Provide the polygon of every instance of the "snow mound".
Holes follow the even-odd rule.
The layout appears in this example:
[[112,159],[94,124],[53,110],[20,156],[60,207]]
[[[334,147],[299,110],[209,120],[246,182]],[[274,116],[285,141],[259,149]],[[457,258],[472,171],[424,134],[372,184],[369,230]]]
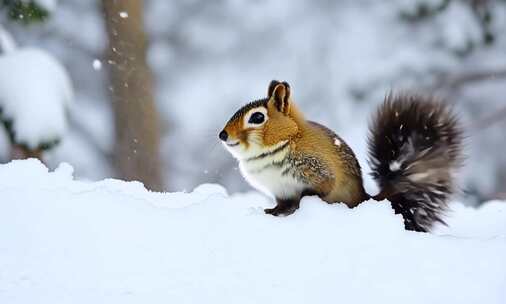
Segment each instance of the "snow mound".
[[73,95],[71,81],[65,69],[57,60],[44,50],[32,48],[24,48],[22,49],[14,49],[0,56],[0,103],[3,119],[12,121],[12,127],[15,142],[24,144],[33,149],[40,145],[60,140],[66,128],[65,110]]
[[98,182],[74,181],[71,166],[63,164],[52,173],[37,160],[24,160],[0,166],[0,221],[3,227],[0,231],[0,303],[349,303],[504,303],[506,296],[506,203],[493,202],[478,210],[464,208],[457,204],[450,220],[451,228],[440,228],[436,235],[404,231],[401,219],[384,203],[367,202],[352,210],[342,205],[328,205],[315,198],[305,198],[298,213],[285,218],[277,218],[263,214],[262,208],[270,204],[264,197],[254,193],[229,196],[223,187],[215,185],[202,185],[190,193],[157,193],[146,191],[142,184],[109,179]]

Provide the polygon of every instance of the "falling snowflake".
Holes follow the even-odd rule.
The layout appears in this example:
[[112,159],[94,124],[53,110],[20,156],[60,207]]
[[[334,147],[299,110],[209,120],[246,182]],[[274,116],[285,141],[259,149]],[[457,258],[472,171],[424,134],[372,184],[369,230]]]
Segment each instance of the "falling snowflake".
[[96,70],[100,70],[102,68],[102,64],[100,60],[96,59],[93,62],[93,69]]

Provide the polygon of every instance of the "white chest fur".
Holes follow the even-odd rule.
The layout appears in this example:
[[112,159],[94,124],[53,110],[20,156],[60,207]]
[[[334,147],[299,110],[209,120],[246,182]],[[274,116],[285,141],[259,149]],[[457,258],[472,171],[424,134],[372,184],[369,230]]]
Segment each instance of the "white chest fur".
[[[266,194],[278,198],[291,198],[301,193],[306,188],[305,184],[293,177],[292,173],[286,172],[290,169],[291,163],[283,160],[287,157],[289,150],[289,146],[287,145],[286,147],[276,152],[263,157],[240,161],[239,165],[241,172],[244,177],[253,187]],[[273,148],[278,149],[279,147]]]

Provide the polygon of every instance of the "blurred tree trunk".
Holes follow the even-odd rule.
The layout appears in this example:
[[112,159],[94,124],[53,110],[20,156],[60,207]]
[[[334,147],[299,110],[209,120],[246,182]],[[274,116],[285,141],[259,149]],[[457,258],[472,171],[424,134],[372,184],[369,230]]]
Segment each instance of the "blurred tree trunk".
[[143,29],[143,0],[102,0],[102,3],[109,42],[107,58],[110,72],[112,98],[115,121],[116,142],[114,156],[116,166],[121,179],[142,181],[149,190],[163,190],[163,180],[161,172],[161,162],[159,154],[159,120],[153,94],[153,80],[151,72],[146,63],[146,36]]

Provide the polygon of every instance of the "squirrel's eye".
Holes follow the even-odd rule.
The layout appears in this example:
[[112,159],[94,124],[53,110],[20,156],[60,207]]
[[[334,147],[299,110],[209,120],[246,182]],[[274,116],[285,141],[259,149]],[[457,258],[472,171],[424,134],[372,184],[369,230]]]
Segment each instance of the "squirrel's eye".
[[248,121],[248,123],[256,124],[260,124],[264,122],[265,117],[263,113],[259,112],[254,112],[250,117]]

